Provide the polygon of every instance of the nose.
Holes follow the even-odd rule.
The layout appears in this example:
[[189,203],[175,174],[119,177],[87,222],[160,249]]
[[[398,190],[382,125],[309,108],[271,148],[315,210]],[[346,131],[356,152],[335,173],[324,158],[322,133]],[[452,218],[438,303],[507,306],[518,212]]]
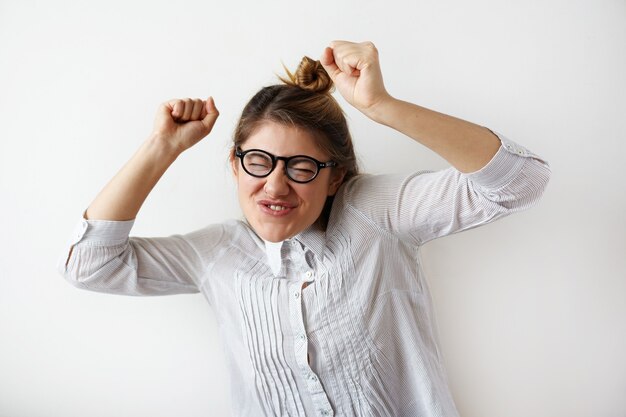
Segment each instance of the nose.
[[273,171],[265,178],[266,182],[264,188],[265,192],[270,196],[276,197],[283,196],[289,194],[290,187],[288,178],[285,173],[284,161],[279,161],[277,165]]

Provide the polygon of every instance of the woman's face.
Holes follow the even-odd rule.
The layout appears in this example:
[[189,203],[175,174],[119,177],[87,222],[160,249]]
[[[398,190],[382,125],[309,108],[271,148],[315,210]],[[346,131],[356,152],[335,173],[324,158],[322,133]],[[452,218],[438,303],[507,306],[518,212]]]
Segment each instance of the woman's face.
[[[290,238],[301,232],[310,226],[318,219],[327,197],[335,194],[343,178],[338,168],[321,168],[318,175],[312,182],[301,184],[290,180],[285,174],[284,161],[278,160],[275,169],[265,178],[255,178],[244,171],[239,158],[233,157],[231,161],[233,172],[238,185],[238,194],[240,205],[248,222],[262,239],[272,242],[279,242]],[[328,162],[330,157],[319,149],[313,136],[303,129],[268,121],[262,124],[241,147],[242,152],[252,148],[266,151],[273,155],[287,157],[295,155],[306,155],[314,158],[321,162]]]

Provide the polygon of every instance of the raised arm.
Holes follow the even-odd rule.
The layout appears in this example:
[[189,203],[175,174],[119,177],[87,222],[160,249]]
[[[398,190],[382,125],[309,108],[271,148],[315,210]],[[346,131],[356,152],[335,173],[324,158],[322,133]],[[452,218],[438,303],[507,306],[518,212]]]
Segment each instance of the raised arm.
[[399,131],[439,154],[460,172],[474,172],[485,166],[497,152],[500,146],[500,140],[487,128],[410,103],[392,97],[385,89],[379,63],[377,49],[371,42],[357,43],[341,41],[334,41],[324,51],[320,61],[330,75],[338,90],[348,102],[371,119]]
[[209,134],[219,114],[211,97],[205,101],[200,99],[172,100],[164,103],[159,107],[155,120],[153,132],[126,164],[101,191],[87,209],[86,218],[92,220],[129,220],[134,219],[148,195],[165,172],[179,155]]
[[[199,292],[197,281],[203,270],[205,262],[203,256],[210,252],[212,247],[219,244],[223,235],[220,227],[207,228],[184,236],[178,235],[160,238],[129,238],[129,234],[137,214],[145,199],[166,170],[181,153],[199,141],[210,132],[218,116],[213,99],[206,100],[172,100],[162,104],[159,108],[152,133],[130,160],[100,192],[78,224],[69,244],[57,266],[60,273],[71,283],[77,287],[97,291],[130,295],[155,295]],[[204,252],[199,254],[198,247],[202,247]]]
[[550,168],[544,159],[503,136],[497,136],[487,128],[394,98],[385,89],[379,63],[377,50],[371,42],[357,43],[334,41],[325,49],[320,60],[344,98],[352,105],[371,119],[401,132],[445,158],[454,167],[437,172],[418,172],[408,176],[361,176],[345,185],[341,196],[351,208],[361,213],[379,227],[418,245],[437,238],[485,224],[512,213],[529,208],[539,200],[549,180]]

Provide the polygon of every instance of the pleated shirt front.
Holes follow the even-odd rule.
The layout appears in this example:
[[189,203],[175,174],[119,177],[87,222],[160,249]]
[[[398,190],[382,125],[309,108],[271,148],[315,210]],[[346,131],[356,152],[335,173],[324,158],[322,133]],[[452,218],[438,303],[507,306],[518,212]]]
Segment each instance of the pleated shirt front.
[[201,292],[215,311],[228,362],[234,416],[356,416],[451,417],[458,416],[449,388],[435,334],[430,297],[421,266],[419,247],[430,240],[482,225],[531,206],[539,200],[551,173],[545,160],[502,136],[502,147],[482,170],[466,175],[452,168],[435,172],[420,172],[409,175],[360,175],[342,186],[336,196],[326,231],[312,227],[270,249],[244,221],[228,221],[187,234],[158,238],[129,237],[133,222],[81,220],[59,264],[59,271],[77,288],[129,295],[158,295]]

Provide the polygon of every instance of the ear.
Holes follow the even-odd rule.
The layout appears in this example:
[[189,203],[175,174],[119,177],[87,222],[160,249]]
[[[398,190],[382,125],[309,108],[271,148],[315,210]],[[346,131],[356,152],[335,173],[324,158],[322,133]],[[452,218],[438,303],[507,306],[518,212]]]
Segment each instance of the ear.
[[343,167],[339,167],[337,168],[333,168],[329,185],[328,196],[334,196],[338,189],[343,183],[344,178],[347,170]]
[[239,168],[239,162],[237,158],[235,157],[235,153],[233,149],[230,153],[230,157],[229,157],[231,168],[232,173],[236,180],[238,178]]

